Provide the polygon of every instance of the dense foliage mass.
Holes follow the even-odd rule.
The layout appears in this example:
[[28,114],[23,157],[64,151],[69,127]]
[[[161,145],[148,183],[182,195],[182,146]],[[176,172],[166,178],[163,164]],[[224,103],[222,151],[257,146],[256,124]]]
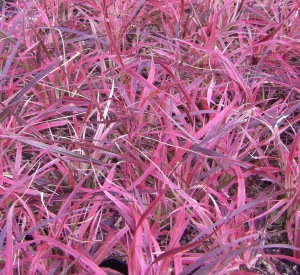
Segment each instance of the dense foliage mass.
[[39,0],[35,1],[1,1],[0,30],[0,272],[8,274],[123,274],[112,270],[118,268],[104,263],[106,259],[116,259],[128,268],[128,274],[299,274],[300,254],[299,170],[300,118],[300,38],[299,1],[293,0],[230,0],[226,1],[198,0],[92,0],[88,1],[60,0]]

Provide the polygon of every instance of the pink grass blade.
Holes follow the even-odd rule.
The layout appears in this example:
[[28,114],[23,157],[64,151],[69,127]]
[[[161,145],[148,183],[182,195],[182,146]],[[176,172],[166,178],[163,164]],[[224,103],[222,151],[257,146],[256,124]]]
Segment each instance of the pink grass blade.
[[67,245],[49,237],[43,236],[39,236],[41,237],[36,237],[36,241],[45,242],[46,242],[51,245],[51,246],[60,248],[62,251],[68,255],[72,255],[76,260],[80,262],[84,265],[84,269],[89,270],[92,272],[95,272],[95,274],[99,274],[103,275],[107,274],[103,271],[103,269],[99,267],[96,263],[80,253]]
[[27,85],[17,93],[14,97],[9,100],[6,107],[2,109],[2,112],[0,116],[0,122],[3,122],[9,114],[9,108],[20,101],[22,101],[21,100],[25,94],[31,87],[42,79],[52,71],[58,67],[60,61],[59,60],[55,62],[48,66],[34,77],[33,79],[29,81]]
[[13,232],[12,228],[15,205],[17,203],[14,203],[10,208],[8,212],[7,218],[7,222],[5,227],[6,231],[6,235],[5,258],[5,275],[12,275],[13,273],[14,250],[13,239]]

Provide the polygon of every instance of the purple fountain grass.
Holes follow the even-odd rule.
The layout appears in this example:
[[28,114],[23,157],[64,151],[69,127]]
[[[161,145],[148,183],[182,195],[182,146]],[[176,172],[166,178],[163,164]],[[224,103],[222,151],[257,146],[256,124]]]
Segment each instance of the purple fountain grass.
[[[3,1],[0,16],[0,102],[0,271],[6,274],[126,274],[294,274],[300,273],[299,200],[299,78],[299,3],[295,1],[203,1],[147,1],[143,0],[85,1]],[[103,264],[109,259],[115,259],[127,266],[127,271]]]

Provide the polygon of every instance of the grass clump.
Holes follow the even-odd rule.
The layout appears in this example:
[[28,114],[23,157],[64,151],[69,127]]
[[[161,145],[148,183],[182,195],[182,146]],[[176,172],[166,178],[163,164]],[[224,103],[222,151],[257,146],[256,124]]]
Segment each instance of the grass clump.
[[0,271],[9,274],[112,274],[298,274],[300,261],[299,206],[299,70],[299,6],[297,1],[143,1],[82,1],[3,1],[0,18],[0,83],[1,87],[0,126]]

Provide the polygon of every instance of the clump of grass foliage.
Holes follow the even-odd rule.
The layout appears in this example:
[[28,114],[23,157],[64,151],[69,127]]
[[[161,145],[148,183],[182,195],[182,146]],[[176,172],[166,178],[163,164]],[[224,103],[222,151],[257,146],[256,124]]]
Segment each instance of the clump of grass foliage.
[[[299,144],[300,96],[300,40],[299,0],[246,1],[178,0],[87,0],[3,1],[0,19],[0,218],[0,270],[6,274],[111,274],[113,267],[101,267],[101,263],[108,258],[117,258],[128,265],[128,274],[260,274],[263,262],[266,272],[279,274],[278,263],[300,264]],[[279,241],[285,236],[286,242]]]

